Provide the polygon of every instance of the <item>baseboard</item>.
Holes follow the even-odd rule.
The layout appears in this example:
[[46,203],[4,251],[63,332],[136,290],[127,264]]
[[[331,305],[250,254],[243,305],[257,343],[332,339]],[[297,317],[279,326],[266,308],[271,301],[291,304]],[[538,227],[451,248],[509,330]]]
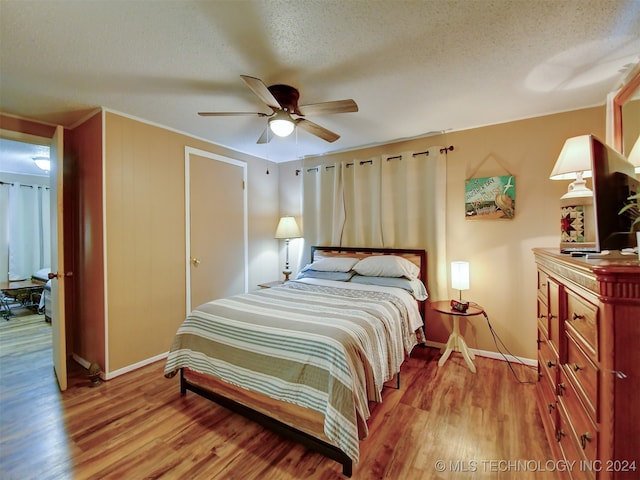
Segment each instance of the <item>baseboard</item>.
[[[485,357],[503,361],[508,361],[514,363],[520,363],[529,366],[537,366],[537,360],[518,357],[511,355],[504,355],[497,352],[468,348],[477,356]],[[446,344],[438,342],[429,341],[427,340],[425,344],[426,346],[440,349],[444,348]]]
[[[161,354],[111,372],[102,372],[101,377],[104,380],[109,380],[137,369],[167,358],[169,352],[165,352]],[[528,366],[537,366],[537,360],[517,357],[510,355],[505,355],[495,352],[476,349],[470,349],[475,355],[503,361],[507,361],[515,363],[521,363]],[[90,364],[88,361],[74,353],[72,356],[74,360],[88,370]],[[425,344],[426,346],[440,349],[446,346],[444,343],[428,341]]]
[[85,359],[74,353],[72,355],[73,360],[79,364],[86,369],[89,369],[91,362],[90,362]]
[[158,355],[128,366],[122,368],[114,371],[105,373],[105,380],[109,380],[124,374],[164,359],[168,356],[169,352],[165,352]]

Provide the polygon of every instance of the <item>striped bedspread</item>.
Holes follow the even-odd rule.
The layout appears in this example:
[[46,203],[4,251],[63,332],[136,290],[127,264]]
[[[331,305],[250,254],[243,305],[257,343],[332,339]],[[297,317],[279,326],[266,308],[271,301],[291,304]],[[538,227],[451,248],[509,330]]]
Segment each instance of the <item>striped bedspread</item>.
[[201,305],[190,313],[177,332],[165,365],[165,374],[170,375],[182,367],[217,377],[227,382],[271,397],[315,410],[324,415],[324,431],[328,439],[357,463],[359,455],[359,439],[367,436],[368,401],[380,402],[383,383],[392,379],[404,360],[418,342],[423,341],[422,320],[412,295],[402,290],[311,279],[289,282],[279,287],[261,290],[214,301]]

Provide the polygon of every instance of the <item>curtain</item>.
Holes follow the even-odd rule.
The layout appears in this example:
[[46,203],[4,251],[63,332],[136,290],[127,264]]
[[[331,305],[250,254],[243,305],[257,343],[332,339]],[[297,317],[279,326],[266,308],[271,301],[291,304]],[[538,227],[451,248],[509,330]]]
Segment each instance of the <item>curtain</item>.
[[9,200],[10,184],[5,182],[0,182],[0,283],[8,282],[9,262]]
[[303,185],[303,211],[305,243],[309,245],[329,245],[398,248],[424,248],[428,254],[428,286],[432,300],[443,299],[447,297],[446,245],[445,238],[446,216],[446,150],[439,147],[432,147],[426,151],[418,153],[406,152],[400,155],[377,157],[309,168],[305,170]]
[[306,170],[303,182],[303,198],[309,199],[303,203],[304,239],[315,242],[308,245],[341,245],[345,217],[343,191],[342,164],[334,164],[314,167]]
[[30,185],[25,185],[14,182],[9,188],[8,203],[8,279],[12,281],[30,279],[32,274],[41,269],[50,266],[50,256],[51,250],[50,237],[51,236],[49,188]]
[[343,234],[343,246],[351,246],[384,247],[382,232],[381,189],[381,170],[382,160],[378,157],[361,161],[346,162],[343,166],[345,172],[344,179],[345,222]]

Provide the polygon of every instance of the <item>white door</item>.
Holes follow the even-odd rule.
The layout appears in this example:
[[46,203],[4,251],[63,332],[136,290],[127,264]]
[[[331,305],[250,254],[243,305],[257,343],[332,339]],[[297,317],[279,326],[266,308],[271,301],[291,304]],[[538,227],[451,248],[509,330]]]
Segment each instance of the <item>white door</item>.
[[248,285],[246,163],[188,147],[185,149],[187,258],[187,313],[202,303],[247,291]]
[[63,173],[64,169],[63,160],[63,127],[58,126],[51,142],[50,153],[51,168],[50,172],[51,238],[51,273],[56,276],[51,280],[51,299],[52,343],[54,370],[61,392],[67,389],[67,368],[65,314],[65,281],[66,275],[64,253],[63,230],[64,221],[63,202]]

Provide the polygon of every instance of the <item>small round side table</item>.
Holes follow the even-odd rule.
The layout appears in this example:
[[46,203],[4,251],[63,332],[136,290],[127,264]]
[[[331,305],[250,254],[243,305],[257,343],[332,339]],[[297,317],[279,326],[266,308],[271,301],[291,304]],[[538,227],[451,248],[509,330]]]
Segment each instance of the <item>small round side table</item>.
[[479,306],[469,306],[466,312],[461,312],[453,309],[450,305],[450,301],[439,301],[431,303],[431,308],[440,313],[453,316],[453,329],[448,340],[443,354],[438,363],[438,367],[442,367],[453,351],[460,352],[472,373],[476,373],[476,369],[473,360],[475,356],[468,347],[464,339],[459,330],[459,317],[469,317],[484,314],[484,309]]

